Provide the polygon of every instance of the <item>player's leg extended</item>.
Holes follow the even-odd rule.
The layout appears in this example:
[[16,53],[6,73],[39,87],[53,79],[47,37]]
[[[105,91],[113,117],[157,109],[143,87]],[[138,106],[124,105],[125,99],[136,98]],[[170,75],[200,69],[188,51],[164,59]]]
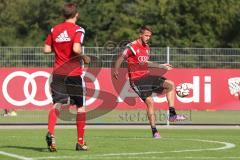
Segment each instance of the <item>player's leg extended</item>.
[[145,103],[147,106],[147,113],[150,125],[152,130],[153,138],[161,138],[159,133],[156,128],[156,119],[155,115],[154,102],[152,98],[153,97],[148,97],[145,99]]
[[170,117],[169,118],[170,121],[179,121],[184,120],[187,118],[183,115],[177,115],[174,107],[175,103],[175,86],[174,82],[173,82],[169,80],[165,80],[163,84],[164,89],[165,87],[166,97],[168,102],[169,108]]

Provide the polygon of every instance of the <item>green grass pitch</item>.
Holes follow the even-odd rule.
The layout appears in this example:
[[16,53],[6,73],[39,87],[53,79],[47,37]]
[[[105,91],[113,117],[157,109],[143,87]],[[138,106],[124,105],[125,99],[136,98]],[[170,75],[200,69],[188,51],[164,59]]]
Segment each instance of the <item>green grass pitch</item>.
[[94,159],[98,160],[102,159],[111,160],[115,159],[119,160],[134,159],[146,160],[157,159],[169,160],[174,159],[186,160],[184,159],[199,160],[224,160],[240,159],[240,128],[232,129],[162,129],[159,125],[159,130],[162,137],[161,139],[155,139],[151,138],[151,133],[149,129],[86,129],[86,141],[91,150],[79,152],[75,151],[76,135],[76,129],[56,129],[56,140],[58,152],[54,153],[50,153],[46,148],[45,139],[46,129],[0,129],[0,160],[45,160],[52,159],[63,160],[67,159],[76,160],[83,160]]

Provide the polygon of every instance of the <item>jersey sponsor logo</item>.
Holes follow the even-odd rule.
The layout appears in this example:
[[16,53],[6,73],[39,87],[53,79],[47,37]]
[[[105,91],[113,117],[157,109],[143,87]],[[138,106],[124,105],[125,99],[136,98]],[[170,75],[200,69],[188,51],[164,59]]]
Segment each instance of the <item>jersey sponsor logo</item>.
[[55,40],[55,41],[60,43],[61,42],[67,42],[71,41],[70,36],[69,38],[68,34],[66,30],[64,31],[58,35],[56,39]]
[[139,63],[142,64],[147,62],[149,58],[148,56],[139,56],[138,59]]

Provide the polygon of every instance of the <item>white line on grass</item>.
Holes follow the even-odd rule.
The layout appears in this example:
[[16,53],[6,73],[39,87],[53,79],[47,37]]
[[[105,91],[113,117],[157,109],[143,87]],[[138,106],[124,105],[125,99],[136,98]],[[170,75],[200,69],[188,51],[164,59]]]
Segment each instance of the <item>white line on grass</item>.
[[[168,151],[150,152],[146,152],[126,153],[113,153],[97,155],[87,156],[79,157],[81,156],[75,157],[77,156],[65,156],[53,157],[55,156],[47,157],[39,157],[33,158],[33,160],[37,160],[54,159],[73,159],[77,158],[90,159],[112,159],[112,158],[116,159],[120,159],[124,158],[129,159],[158,159],[160,158],[155,156],[145,157],[140,157],[137,155],[146,155],[155,154],[172,153],[191,152],[211,151],[215,151],[222,150],[230,149],[235,147],[235,144],[226,142],[215,141],[211,140],[191,139],[182,139],[180,140],[190,141],[194,141],[212,143],[222,144],[224,145],[223,147],[213,148],[198,149],[182,150]],[[240,157],[182,157],[184,158],[178,157],[178,159],[192,159],[196,158],[201,159],[240,159]],[[161,159],[176,159],[176,157],[161,157]]]
[[15,154],[10,153],[2,151],[0,151],[0,155],[3,155],[9,157],[15,158],[19,160],[32,160],[32,158],[30,158],[22,156]]
[[123,156],[140,155],[157,154],[168,153],[172,153],[189,152],[199,152],[201,151],[222,150],[233,148],[235,147],[235,144],[225,142],[215,141],[208,140],[194,139],[181,139],[184,140],[188,140],[193,141],[204,142],[213,143],[224,144],[224,146],[223,147],[213,148],[197,149],[183,150],[167,151],[155,152],[157,151],[151,152],[144,152],[128,153],[114,153],[98,155],[96,155],[102,157],[106,156],[108,157],[109,156]]

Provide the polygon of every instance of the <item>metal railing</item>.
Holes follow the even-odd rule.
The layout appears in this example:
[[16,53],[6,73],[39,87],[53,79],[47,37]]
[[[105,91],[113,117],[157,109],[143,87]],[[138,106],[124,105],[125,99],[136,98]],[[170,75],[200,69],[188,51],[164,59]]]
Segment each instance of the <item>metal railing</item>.
[[[151,48],[150,60],[160,63],[168,63],[172,64],[176,68],[240,68],[240,48],[169,48],[165,48]],[[44,55],[41,47],[0,47],[0,66],[3,67],[53,67],[54,55],[52,54]],[[114,62],[123,49],[124,48],[115,48],[93,47],[85,47],[85,54],[92,56],[93,62],[90,66],[97,67],[102,67],[111,68]]]

